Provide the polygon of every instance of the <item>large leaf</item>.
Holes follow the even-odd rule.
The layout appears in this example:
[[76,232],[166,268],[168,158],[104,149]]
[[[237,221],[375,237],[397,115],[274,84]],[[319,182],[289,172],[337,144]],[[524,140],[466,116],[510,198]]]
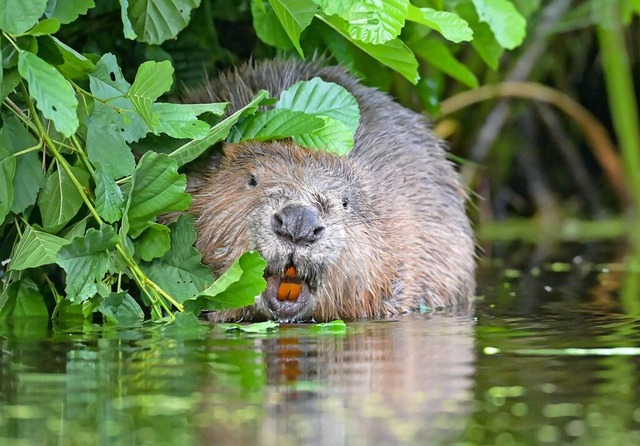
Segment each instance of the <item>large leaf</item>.
[[230,268],[209,287],[200,294],[197,299],[198,304],[205,310],[223,310],[240,308],[255,303],[255,298],[266,289],[266,282],[263,277],[266,261],[256,252],[247,252],[240,257]]
[[5,297],[5,301],[0,300],[0,322],[10,318],[14,321],[16,318],[41,319],[47,319],[49,315],[44,299],[35,283],[30,278],[25,278],[17,282],[14,282],[7,287],[2,297]]
[[43,14],[47,4],[47,0],[0,0],[0,29],[10,34],[21,34],[25,32],[35,25],[38,20]]
[[504,48],[498,43],[492,31],[487,23],[481,22],[475,9],[471,2],[465,2],[456,6],[455,10],[462,18],[468,22],[473,31],[473,36],[472,45],[477,53],[488,66],[494,70],[497,69],[501,57],[504,52]]
[[18,68],[21,77],[26,80],[29,86],[29,94],[36,101],[36,105],[47,119],[52,121],[56,129],[65,136],[69,137],[74,134],[79,124],[77,113],[78,103],[73,89],[67,80],[62,76],[58,70],[34,54],[28,51],[21,51],[19,55]]
[[126,95],[130,89],[130,85],[124,78],[114,55],[107,53],[96,63],[94,71],[89,74],[91,93],[99,98],[108,101],[104,106],[111,107],[111,116],[105,121],[116,128],[121,134],[125,141],[130,142],[136,141],[146,135],[150,130],[140,115],[136,112],[135,107],[131,101]]
[[357,4],[360,0],[313,0],[313,2],[319,5],[324,13],[328,15],[332,15],[336,14],[343,17],[351,11]]
[[177,172],[178,163],[167,155],[148,151],[141,159],[133,175],[132,182],[133,187],[128,186],[128,207],[127,216],[129,227],[129,231],[133,237],[137,237],[148,225],[154,222],[157,215],[169,212],[187,210],[191,197],[185,193],[186,183],[186,176]]
[[473,40],[473,32],[466,20],[463,19],[455,13],[446,11],[440,11],[430,8],[420,8],[410,5],[407,19],[427,26],[437,31],[445,37],[446,39],[456,43]]
[[15,158],[9,157],[10,153],[2,147],[0,147],[0,224],[2,223],[8,214],[12,207],[14,196],[13,181],[16,168],[16,163]]
[[97,291],[97,282],[101,281],[108,269],[110,256],[108,251],[114,247],[118,241],[118,237],[113,227],[104,224],[99,230],[89,229],[85,236],[73,238],[71,242],[60,249],[57,262],[66,272],[66,283],[65,292],[71,301],[77,303],[82,302],[94,296]]
[[180,302],[193,297],[200,293],[214,280],[210,270],[202,264],[200,254],[193,246],[196,240],[193,217],[181,215],[178,220],[170,225],[171,248],[165,255],[147,264],[141,264],[143,271],[156,283],[169,293],[172,297]]
[[70,242],[66,239],[41,231],[35,229],[28,224],[13,253],[11,261],[9,265],[9,270],[23,270],[29,268],[34,268],[45,265],[56,263],[58,251]]
[[112,177],[104,172],[102,165],[98,165],[94,174],[95,186],[95,206],[98,213],[105,221],[112,223],[118,220],[122,217],[125,203],[124,196],[121,190]]
[[[131,27],[137,36],[138,40],[151,44],[160,44],[167,40],[175,38],[180,31],[189,23],[190,14],[192,10],[200,5],[200,0],[128,0],[128,17],[130,21]],[[120,3],[126,6],[126,1]]]
[[135,161],[134,156],[124,137],[124,133],[119,126],[123,125],[121,114],[108,105],[96,102],[93,110],[87,121],[87,131],[86,148],[89,159],[95,164],[100,164],[106,174],[115,179],[131,175],[135,167]]
[[86,79],[87,74],[95,69],[95,66],[92,61],[65,44],[53,36],[50,36],[45,39],[50,39],[62,56],[63,60],[63,64],[57,65],[57,69],[65,76],[72,79]]
[[513,49],[521,45],[526,33],[526,21],[509,0],[472,0],[481,21],[486,22],[489,26],[494,34],[496,39],[501,46],[508,49]]
[[87,13],[89,9],[95,7],[94,0],[49,0],[47,6],[45,13],[47,17],[53,18],[63,24],[67,24],[73,22],[79,15],[83,15]]
[[349,128],[342,122],[335,119],[324,116],[320,116],[324,125],[320,128],[303,134],[293,135],[294,141],[301,146],[316,150],[320,150],[342,156],[346,154],[353,148],[354,142],[355,132]]
[[142,64],[137,71],[136,77],[128,93],[129,98],[149,127],[154,130],[158,123],[158,119],[153,112],[153,104],[159,97],[170,89],[173,82],[172,76],[174,70],[169,61],[156,62],[149,61]]
[[386,42],[380,45],[369,44],[352,38],[348,32],[346,22],[342,19],[336,16],[324,17],[326,16],[320,16],[325,22],[354,45],[375,59],[399,73],[414,84],[419,80],[418,67],[418,63],[410,49],[399,39],[394,39]]
[[310,0],[269,0],[270,3],[283,28],[301,57],[305,57],[299,42],[301,32],[308,27],[319,7]]
[[231,142],[237,142],[243,140],[256,140],[261,141],[283,139],[294,135],[305,134],[322,128],[324,124],[322,118],[304,113],[285,109],[274,109],[259,113],[246,119],[238,125],[234,134],[230,139]]
[[267,44],[282,49],[288,50],[294,48],[292,42],[268,0],[251,0],[251,14],[253,21],[253,26],[258,38]]
[[342,122],[355,134],[359,122],[360,114],[357,100],[343,87],[334,83],[326,82],[319,78],[314,78],[308,81],[298,82],[282,92],[278,101],[275,105],[276,109],[285,109],[326,116]]
[[[82,197],[69,175],[65,169],[60,168],[52,173],[47,179],[44,188],[40,191],[37,202],[39,207],[44,229],[48,231],[54,232],[60,229],[76,215],[83,203]],[[76,177],[83,186],[88,186],[89,175],[84,171],[75,167],[71,167],[72,174]]]
[[441,40],[434,38],[421,39],[414,47],[414,51],[432,65],[468,86],[473,88],[478,86],[478,81],[475,75],[463,64],[456,60],[447,47]]
[[157,123],[154,129],[155,133],[165,133],[175,138],[187,138],[192,139],[203,138],[208,134],[210,127],[206,122],[198,120],[197,116],[203,113],[208,112],[217,115],[221,115],[226,107],[227,103],[194,104],[157,103],[153,105],[153,112],[157,118]]
[[210,129],[205,137],[201,139],[191,141],[180,147],[168,155],[177,161],[179,166],[181,166],[195,159],[203,153],[214,144],[226,138],[231,128],[241,117],[255,113],[257,109],[269,96],[265,90],[261,90],[256,95],[246,106],[240,109],[227,118],[220,122]]
[[170,250],[171,244],[170,229],[164,225],[155,223],[148,227],[138,238],[135,246],[135,250],[142,260],[149,262],[164,255]]
[[406,19],[409,0],[386,0],[382,2],[375,0],[360,0],[344,14],[340,15],[349,22],[347,29],[350,36],[354,39],[366,43],[376,44],[381,44],[392,40],[399,36]]

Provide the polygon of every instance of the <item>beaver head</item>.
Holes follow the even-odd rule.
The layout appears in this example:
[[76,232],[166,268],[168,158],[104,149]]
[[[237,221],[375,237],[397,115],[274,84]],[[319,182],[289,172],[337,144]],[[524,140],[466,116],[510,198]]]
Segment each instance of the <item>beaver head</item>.
[[380,316],[385,313],[385,298],[389,297],[397,264],[394,252],[388,247],[387,224],[364,173],[349,160],[323,152],[314,152],[287,141],[227,144],[220,159],[211,165],[194,187],[191,211],[196,217],[197,245],[205,262],[218,274],[222,273],[246,250],[256,250],[268,261],[265,273],[267,288],[256,300],[255,305],[241,310],[211,313],[212,320],[255,320],[271,318],[283,321],[318,320]]

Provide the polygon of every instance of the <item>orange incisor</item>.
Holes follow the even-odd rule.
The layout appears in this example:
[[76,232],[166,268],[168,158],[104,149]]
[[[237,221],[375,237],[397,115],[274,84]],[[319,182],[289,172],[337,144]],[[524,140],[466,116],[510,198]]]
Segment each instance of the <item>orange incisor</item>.
[[291,265],[285,270],[285,276],[282,280],[277,292],[277,296],[278,300],[282,301],[287,300],[292,301],[296,301],[300,294],[302,287],[302,283],[300,279],[296,277],[296,270],[295,266]]

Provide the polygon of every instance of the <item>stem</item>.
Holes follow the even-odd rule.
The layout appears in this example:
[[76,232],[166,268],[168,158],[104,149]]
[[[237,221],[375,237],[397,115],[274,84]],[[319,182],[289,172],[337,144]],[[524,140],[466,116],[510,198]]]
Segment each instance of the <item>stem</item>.
[[15,103],[8,98],[5,98],[3,102],[28,128],[34,133],[37,134],[37,129],[36,127],[23,112]]
[[[635,94],[623,28],[620,17],[619,1],[611,1],[608,15],[597,28],[597,35],[599,40],[607,90],[609,98],[609,106],[613,119],[613,124],[618,138],[630,188],[630,193],[632,204],[632,217],[637,218],[640,211],[640,134],[638,112]],[[636,246],[640,246],[640,237],[635,237]]]

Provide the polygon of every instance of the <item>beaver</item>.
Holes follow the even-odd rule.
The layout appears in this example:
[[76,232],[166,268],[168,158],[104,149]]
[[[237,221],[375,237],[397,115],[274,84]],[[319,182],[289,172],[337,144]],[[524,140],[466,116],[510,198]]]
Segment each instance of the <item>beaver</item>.
[[274,98],[295,83],[316,77],[341,85],[356,98],[361,114],[353,149],[346,157],[307,149],[290,140],[258,142],[225,143],[220,154],[213,156],[206,166],[188,174],[189,190],[193,197],[189,212],[196,217],[197,242],[203,261],[216,273],[221,274],[246,250],[258,251],[268,263],[265,270],[266,289],[252,305],[242,309],[208,313],[212,321],[236,320],[325,321],[335,319],[385,318],[427,307],[468,307],[475,289],[475,242],[465,210],[466,195],[453,164],[446,159],[445,145],[434,135],[425,117],[396,103],[387,94],[362,84],[341,67],[324,65],[318,61],[272,60],[247,63],[206,82],[202,88],[187,94],[188,102],[230,102],[227,113],[232,113],[247,104],[259,90],[267,90]]

